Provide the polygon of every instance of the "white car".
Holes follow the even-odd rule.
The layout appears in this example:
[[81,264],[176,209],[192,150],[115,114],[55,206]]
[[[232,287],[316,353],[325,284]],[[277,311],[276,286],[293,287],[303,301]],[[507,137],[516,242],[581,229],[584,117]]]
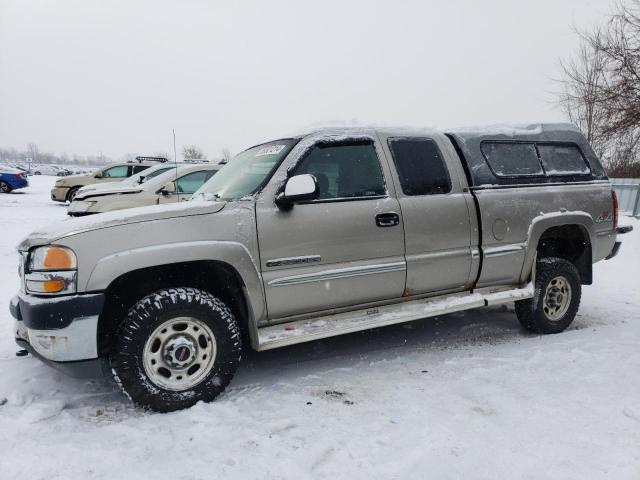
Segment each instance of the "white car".
[[[80,189],[67,209],[69,216],[81,216],[136,207],[160,204],[174,203],[190,199],[191,195],[224,166],[220,164],[174,164],[171,168],[146,181],[142,177],[133,182],[119,182],[105,185],[98,190],[97,186],[91,186],[88,190]],[[141,178],[143,182],[139,183]]]
[[54,165],[37,165],[32,168],[34,175],[41,175],[60,176],[61,170],[58,166]]
[[[124,186],[129,187],[139,185],[168,171],[176,168],[176,163],[165,163],[148,168],[133,175],[121,181],[109,183],[101,183],[91,184],[80,188],[77,192],[77,194],[84,196],[90,192],[100,191],[105,192],[113,190],[115,188]],[[183,164],[178,164],[179,166]]]

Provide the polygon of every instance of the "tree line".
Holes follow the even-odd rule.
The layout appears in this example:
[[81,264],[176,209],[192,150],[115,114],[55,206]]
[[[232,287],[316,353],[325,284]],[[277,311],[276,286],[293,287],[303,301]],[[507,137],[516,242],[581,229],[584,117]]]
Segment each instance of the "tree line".
[[558,103],[570,120],[582,130],[598,155],[604,161],[609,177],[640,177],[640,0],[621,0],[604,23],[588,31],[578,31],[580,42],[578,49],[572,58],[561,61],[561,77],[559,81],[562,88],[558,96]]
[[[150,154],[138,153],[127,153],[116,159],[103,155],[82,155],[62,153],[63,154],[56,154],[40,150],[36,143],[31,142],[22,150],[10,147],[6,148],[0,147],[0,164],[5,163],[13,163],[26,164],[30,162],[35,165],[40,164],[48,164],[94,166],[101,166],[112,162],[116,160],[120,161],[133,162],[137,156],[141,155],[146,156]],[[208,159],[208,155],[198,147],[194,145],[188,145],[183,147],[181,151],[182,155],[178,160],[204,160]],[[231,151],[225,146],[216,157],[208,160],[213,162],[217,162],[221,161],[228,162],[232,157]],[[154,151],[151,156],[166,158],[172,162],[174,155],[161,151]]]

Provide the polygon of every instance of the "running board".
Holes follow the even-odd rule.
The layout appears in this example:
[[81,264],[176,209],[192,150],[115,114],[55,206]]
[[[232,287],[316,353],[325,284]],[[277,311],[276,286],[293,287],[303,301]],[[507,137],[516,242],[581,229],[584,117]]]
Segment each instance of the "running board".
[[405,302],[302,320],[259,328],[258,333],[258,351],[266,350],[349,333],[446,314],[475,308],[531,298],[534,292],[534,286],[530,283],[523,288],[489,293],[467,293],[415,300]]

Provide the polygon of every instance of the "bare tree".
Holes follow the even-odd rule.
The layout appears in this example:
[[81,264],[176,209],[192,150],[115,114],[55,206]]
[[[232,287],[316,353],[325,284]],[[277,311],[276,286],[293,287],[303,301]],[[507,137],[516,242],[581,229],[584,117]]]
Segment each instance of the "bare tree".
[[221,150],[221,161],[225,163],[228,163],[233,157],[233,156],[231,152],[228,147],[223,147]]
[[[562,77],[560,81],[562,88],[558,102],[570,121],[579,127],[584,133],[598,155],[604,155],[606,147],[607,139],[603,132],[607,118],[607,112],[600,99],[600,92],[602,87],[606,82],[605,74],[606,70],[606,59],[602,53],[587,42],[581,42],[578,51],[574,57],[560,62]],[[602,34],[597,29],[592,35],[596,37]]]
[[580,128],[608,168],[610,175],[628,176],[640,167],[636,159],[640,156],[640,0],[626,0],[616,4],[616,10],[604,25],[589,32],[579,32],[581,43],[574,57],[561,62],[562,78],[560,82],[562,87],[558,102],[568,118]]
[[199,148],[194,145],[183,146],[182,150],[183,158],[187,160],[194,160],[205,159],[206,155]]
[[585,36],[586,41],[606,59],[606,82],[599,86],[599,93],[600,99],[607,112],[608,120],[604,130],[608,133],[620,135],[626,134],[628,130],[637,128],[640,124],[640,0],[628,0],[619,2],[616,7],[616,11],[610,18],[605,27],[604,33],[600,35],[589,35]]

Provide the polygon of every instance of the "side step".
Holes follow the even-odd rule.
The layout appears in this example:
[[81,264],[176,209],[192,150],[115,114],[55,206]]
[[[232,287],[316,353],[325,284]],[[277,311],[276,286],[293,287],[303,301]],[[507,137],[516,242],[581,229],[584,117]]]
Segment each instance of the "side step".
[[416,300],[302,320],[260,328],[258,330],[258,350],[266,350],[349,333],[446,314],[490,305],[494,305],[533,297],[534,286],[530,283],[523,288],[509,290],[492,293],[467,293]]

